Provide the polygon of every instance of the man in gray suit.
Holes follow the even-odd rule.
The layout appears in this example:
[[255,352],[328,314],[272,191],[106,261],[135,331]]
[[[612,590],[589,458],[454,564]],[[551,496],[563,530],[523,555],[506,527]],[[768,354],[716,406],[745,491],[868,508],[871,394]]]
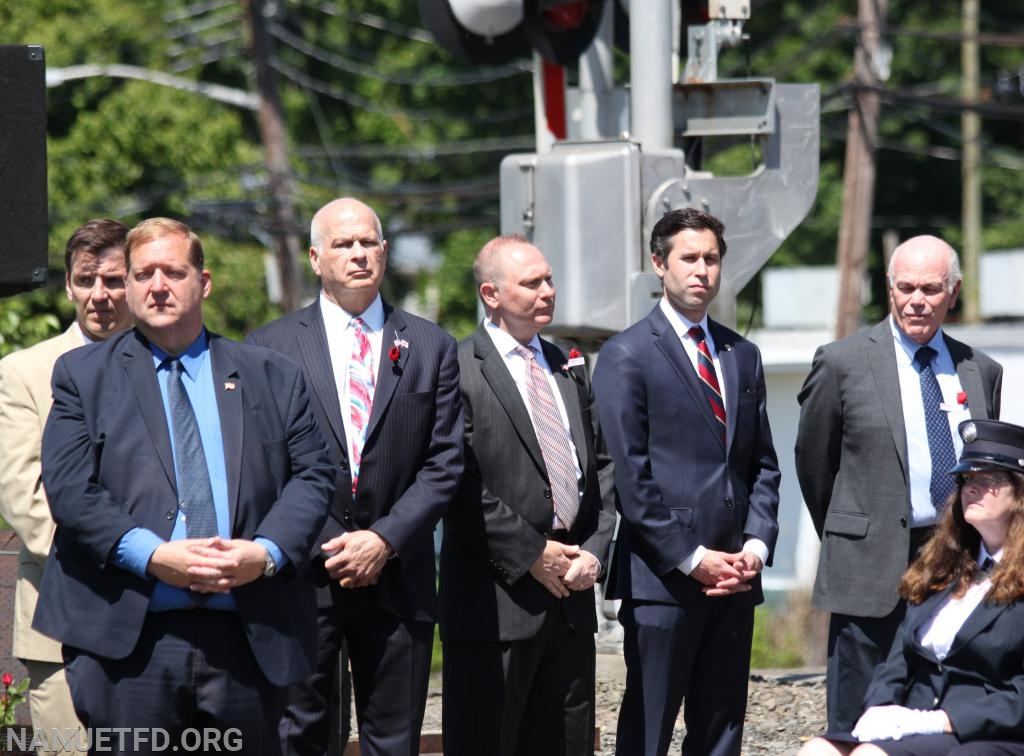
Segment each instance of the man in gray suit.
[[941,239],[918,235],[896,248],[889,264],[890,317],[871,328],[818,349],[799,397],[801,412],[796,447],[796,467],[804,499],[822,543],[812,601],[816,608],[830,612],[827,673],[827,702],[829,731],[849,731],[855,725],[874,667],[886,657],[905,608],[897,593],[898,580],[929,532],[949,493],[947,472],[962,449],[956,425],[966,418],[998,418],[1002,368],[987,356],[945,335],[940,327],[960,292],[961,277],[957,253]]
[[440,578],[441,630],[444,643],[444,751],[447,756],[486,754],[574,755],[593,754],[596,614],[593,585],[604,571],[615,520],[611,461],[604,452],[583,360],[574,349],[567,355],[537,335],[552,319],[556,296],[551,271],[541,251],[519,235],[494,238],[479,253],[473,269],[486,316],[482,325],[458,346],[465,424],[466,468],[458,496],[446,514]]

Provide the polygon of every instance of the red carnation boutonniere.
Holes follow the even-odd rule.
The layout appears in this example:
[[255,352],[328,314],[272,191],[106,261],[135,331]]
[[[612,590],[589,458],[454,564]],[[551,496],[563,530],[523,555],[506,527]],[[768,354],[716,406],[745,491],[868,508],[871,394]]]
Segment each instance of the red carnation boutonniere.
[[967,394],[964,390],[957,393],[956,399],[957,403],[960,407],[965,408],[967,407]]
[[569,375],[573,375],[572,368],[585,365],[585,361],[580,351],[574,348],[571,348],[568,354],[568,361],[561,366],[561,371]]
[[391,362],[394,367],[401,367],[400,362],[402,355],[402,349],[409,349],[408,341],[398,338],[396,331],[396,337],[388,351],[388,356]]

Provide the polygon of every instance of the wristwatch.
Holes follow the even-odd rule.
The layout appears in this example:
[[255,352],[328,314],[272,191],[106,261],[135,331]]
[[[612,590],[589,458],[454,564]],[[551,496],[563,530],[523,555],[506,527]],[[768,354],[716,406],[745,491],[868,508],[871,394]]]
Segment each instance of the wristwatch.
[[262,573],[264,577],[273,577],[277,571],[277,566],[273,558],[268,549],[267,548]]

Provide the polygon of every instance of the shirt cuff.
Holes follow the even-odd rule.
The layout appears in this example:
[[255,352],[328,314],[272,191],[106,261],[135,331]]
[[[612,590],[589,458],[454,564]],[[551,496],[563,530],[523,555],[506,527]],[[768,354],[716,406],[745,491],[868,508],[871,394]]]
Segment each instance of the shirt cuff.
[[743,551],[751,552],[759,557],[764,567],[767,563],[769,552],[767,545],[761,540],[756,538],[752,538],[745,542],[743,546]]
[[275,565],[276,571],[281,571],[289,562],[279,547],[273,541],[261,536],[257,536],[252,540],[256,543],[265,547],[273,560]]
[[690,575],[695,568],[699,565],[707,550],[704,546],[698,546],[690,556],[677,565],[676,569],[682,572],[686,575]]
[[147,568],[154,551],[165,542],[160,536],[147,529],[136,527],[131,529],[122,536],[117,546],[113,561],[116,566],[127,570],[144,579],[150,579]]

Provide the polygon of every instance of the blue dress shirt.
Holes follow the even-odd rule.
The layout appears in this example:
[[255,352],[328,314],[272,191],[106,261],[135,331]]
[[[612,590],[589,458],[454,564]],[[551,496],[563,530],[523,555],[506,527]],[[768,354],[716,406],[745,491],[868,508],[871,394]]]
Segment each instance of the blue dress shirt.
[[[231,533],[226,464],[207,335],[204,329],[193,343],[179,356],[183,369],[182,381],[196,417],[211,484],[219,537],[229,540]],[[147,529],[136,527],[121,537],[113,560],[114,564],[147,579],[153,579],[146,570],[153,553],[164,541],[159,535]],[[190,591],[158,581],[151,596],[149,611],[159,611],[194,608],[196,603]],[[166,420],[176,472],[178,468],[177,452],[174,442],[174,430],[167,390],[167,384],[170,373],[168,354],[155,345],[150,344]],[[236,605],[232,594],[211,594],[202,606],[209,609],[236,610]],[[284,564],[285,557],[277,545],[262,536],[253,540],[267,548],[279,570]],[[187,538],[185,515],[179,508],[170,540],[183,540]]]

